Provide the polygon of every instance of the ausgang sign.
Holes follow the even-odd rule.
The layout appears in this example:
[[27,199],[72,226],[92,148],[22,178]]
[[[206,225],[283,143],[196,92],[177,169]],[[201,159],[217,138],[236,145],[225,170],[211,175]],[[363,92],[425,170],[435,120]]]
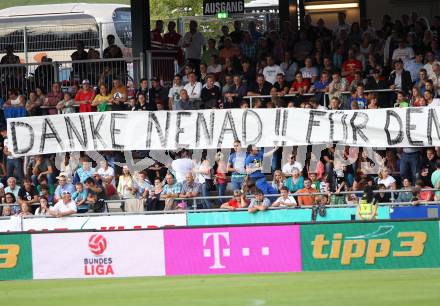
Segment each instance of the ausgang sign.
[[244,13],[244,0],[232,0],[228,1],[208,0],[204,0],[203,3],[203,14],[206,15],[215,15],[222,12],[226,12],[231,14],[234,13]]

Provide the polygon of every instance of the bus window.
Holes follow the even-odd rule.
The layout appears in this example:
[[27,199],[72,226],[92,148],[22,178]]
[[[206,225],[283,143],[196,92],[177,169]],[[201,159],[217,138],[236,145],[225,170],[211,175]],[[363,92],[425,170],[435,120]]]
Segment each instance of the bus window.
[[131,48],[132,44],[132,38],[131,17],[131,13],[130,8],[117,8],[113,13],[113,20],[115,28],[116,33],[119,38],[125,47]]

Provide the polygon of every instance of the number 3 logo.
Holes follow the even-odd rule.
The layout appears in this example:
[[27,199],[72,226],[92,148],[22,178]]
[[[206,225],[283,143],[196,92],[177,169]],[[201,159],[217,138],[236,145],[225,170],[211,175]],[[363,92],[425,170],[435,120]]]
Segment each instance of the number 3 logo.
[[[0,245],[0,269],[5,268],[5,269],[9,268],[13,268],[16,266],[19,252],[20,252],[20,246],[18,245]],[[3,251],[6,250],[6,253]]]

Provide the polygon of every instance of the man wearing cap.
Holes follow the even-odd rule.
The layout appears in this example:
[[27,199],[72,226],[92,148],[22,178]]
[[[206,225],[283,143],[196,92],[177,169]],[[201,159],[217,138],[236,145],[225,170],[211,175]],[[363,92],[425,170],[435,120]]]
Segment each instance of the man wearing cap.
[[91,104],[95,96],[95,92],[93,90],[90,86],[90,81],[86,79],[82,81],[82,89],[78,91],[74,99],[77,105],[79,105],[79,111],[82,112],[92,112],[92,106]]
[[65,192],[69,192],[71,195],[74,191],[75,193],[75,188],[71,183],[67,182],[67,177],[66,173],[62,172],[59,173],[61,174],[57,177],[58,181],[58,185],[56,189],[55,188],[54,199],[55,201],[59,201],[62,197],[62,194]]
[[77,212],[77,207],[74,201],[72,201],[71,196],[71,192],[66,190],[62,192],[62,198],[59,200],[57,202],[49,211],[49,215],[57,217],[62,217],[74,214]]

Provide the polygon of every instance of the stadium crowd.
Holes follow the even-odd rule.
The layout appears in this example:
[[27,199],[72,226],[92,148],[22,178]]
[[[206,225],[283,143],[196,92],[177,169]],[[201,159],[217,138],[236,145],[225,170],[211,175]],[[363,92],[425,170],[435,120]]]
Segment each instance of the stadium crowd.
[[[3,148],[0,169],[3,180],[0,192],[3,204],[2,215],[51,214],[57,216],[90,211],[101,212],[107,199],[124,199],[126,211],[186,209],[194,203],[190,198],[217,195],[218,199],[199,199],[195,202],[198,208],[220,207],[225,209],[248,208],[249,212],[257,212],[271,207],[288,207],[300,205],[357,203],[359,194],[367,187],[384,192],[375,194],[377,202],[414,202],[440,200],[440,195],[428,188],[440,188],[440,148],[410,148],[377,150],[381,160],[373,160],[364,149],[357,150],[347,147],[338,151],[335,145],[329,145],[317,157],[309,147],[304,163],[297,160],[297,147],[287,153],[287,161],[282,159],[283,148],[275,148],[267,152],[254,146],[243,148],[238,140],[230,154],[216,153],[214,166],[207,159],[193,160],[190,151],[166,152],[174,160],[169,164],[156,163],[144,171],[131,173],[128,167],[117,167],[115,163],[123,160],[122,152],[102,152],[105,159],[93,163],[82,153],[67,154],[61,162],[53,156],[34,156],[26,159],[13,157],[9,151],[5,119],[10,117],[46,115],[77,112],[183,110],[234,108],[313,108],[334,110],[440,106],[440,17],[436,16],[431,22],[413,13],[395,21],[385,14],[381,28],[375,29],[369,20],[347,24],[345,13],[338,13],[338,23],[334,29],[328,29],[321,18],[314,25],[310,15],[306,16],[301,31],[294,30],[288,21],[278,31],[272,21],[265,32],[260,32],[252,21],[244,31],[240,21],[234,21],[233,29],[223,26],[220,38],[206,40],[195,21],[190,22],[189,32],[182,37],[175,31],[176,23],[168,22],[168,31],[164,34],[164,23],[158,20],[151,36],[154,47],[159,49],[171,46],[176,50],[176,59],[182,66],[182,72],[174,76],[171,87],[166,87],[160,76],[141,80],[138,88],[127,88],[125,68],[113,63],[94,75],[87,73],[89,66],[83,63],[73,64],[71,72],[81,79],[81,84],[44,84],[28,92],[9,89],[0,113],[0,126]],[[94,50],[85,51],[83,43],[78,42],[78,49],[72,56],[73,61],[100,57]],[[104,53],[105,58],[122,59],[120,51],[109,36],[109,46]],[[12,48],[8,49],[0,65],[18,63]],[[271,174],[262,173],[263,158],[272,158]],[[13,79],[24,77],[21,69],[14,67]],[[223,198],[229,190],[234,197],[228,201]],[[133,152],[141,159],[149,152]],[[354,153],[357,161],[351,164],[344,162],[352,158]],[[404,188],[404,192],[385,192]],[[370,168],[378,168],[374,174]]]

